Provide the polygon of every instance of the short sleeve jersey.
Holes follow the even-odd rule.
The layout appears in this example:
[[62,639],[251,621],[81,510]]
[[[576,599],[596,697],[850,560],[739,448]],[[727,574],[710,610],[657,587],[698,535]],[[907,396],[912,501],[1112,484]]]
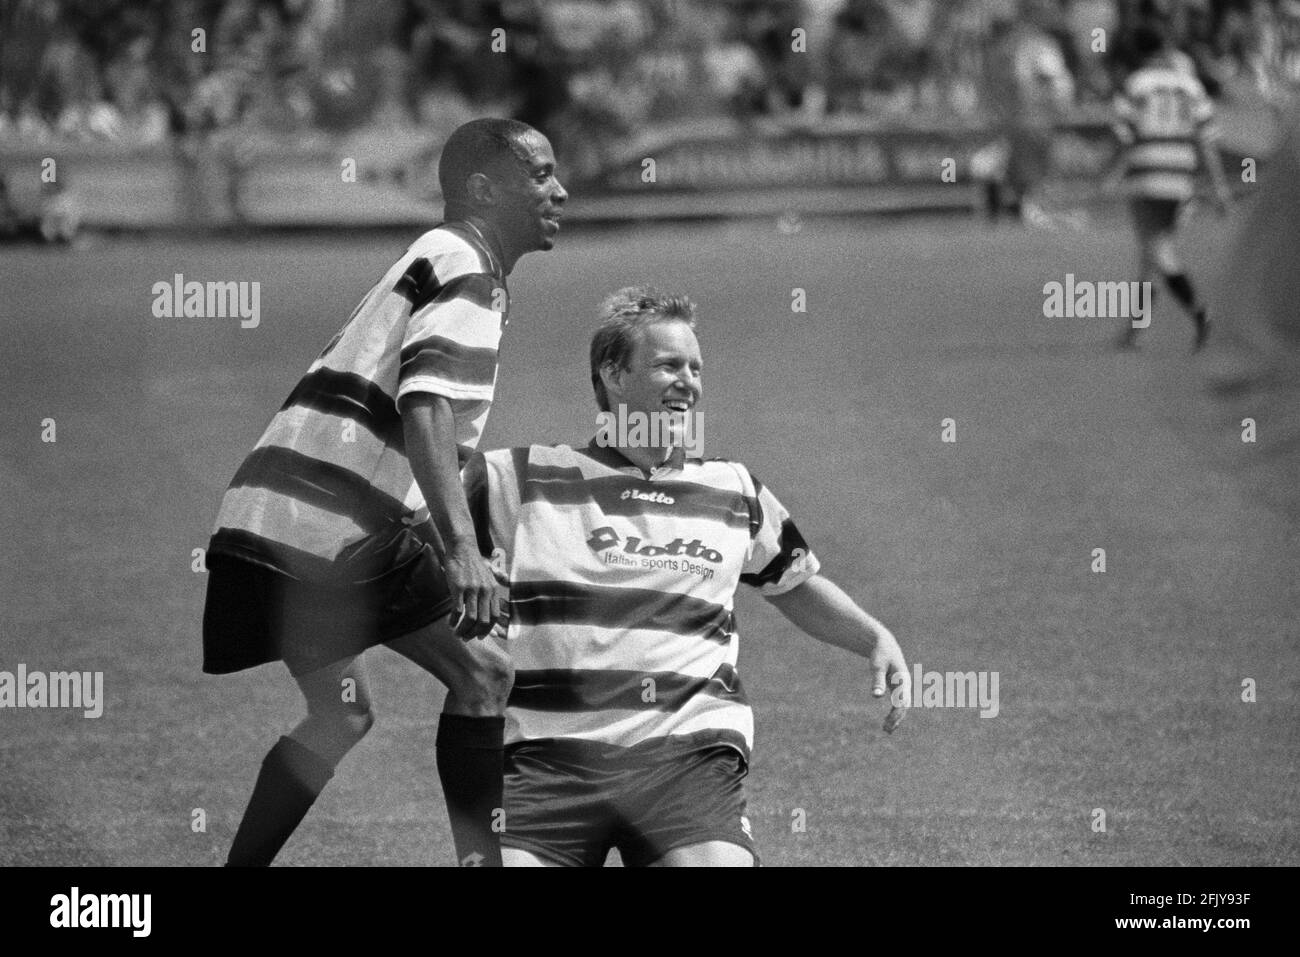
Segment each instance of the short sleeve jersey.
[[478,444],[494,395],[499,344],[509,305],[503,270],[492,249],[472,225],[452,222],[440,225],[420,237],[375,285],[297,385],[238,470],[222,502],[209,550],[249,560],[301,580],[364,580],[380,573],[393,561],[402,530],[425,516],[425,506],[407,460],[398,402],[409,393],[425,392],[447,397],[454,417],[459,460],[463,465]]
[[1131,196],[1183,201],[1192,198],[1199,164],[1198,142],[1201,137],[1212,134],[1213,106],[1203,86],[1189,70],[1172,61],[1143,67],[1129,76],[1115,102],[1117,121],[1115,129],[1124,150],[1126,188]]
[[534,446],[475,455],[464,475],[481,546],[509,575],[511,619],[507,640],[516,676],[507,711],[506,744],[558,738],[602,748],[630,747],[666,737],[688,748],[727,743],[747,757],[753,740],[753,718],[737,673],[738,633],[733,608],[735,591],[742,582],[770,595],[796,588],[818,571],[818,562],[779,500],[738,462],[686,459],[679,448],[665,466],[646,474],[613,449]]

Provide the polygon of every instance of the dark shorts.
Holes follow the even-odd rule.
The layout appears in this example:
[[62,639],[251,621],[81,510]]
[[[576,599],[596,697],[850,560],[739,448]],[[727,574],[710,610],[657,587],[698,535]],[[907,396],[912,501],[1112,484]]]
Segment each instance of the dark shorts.
[[1174,232],[1183,203],[1181,200],[1146,197],[1133,197],[1129,202],[1130,214],[1139,238],[1146,239]]
[[294,675],[304,674],[421,628],[449,615],[455,603],[431,546],[424,545],[400,565],[369,580],[355,583],[318,583],[298,580],[253,562],[221,554],[208,555],[209,577],[203,624],[203,671],[219,675],[282,659]]
[[617,848],[626,866],[646,866],[675,848],[711,841],[723,841],[744,847],[759,861],[747,817],[743,778],[748,774],[745,759],[731,746],[713,745],[692,751],[632,748],[615,758],[596,757],[583,743],[545,741],[508,747],[505,765],[505,825],[502,846],[531,852],[543,860],[569,866],[602,866],[611,848]]
[[1007,182],[1013,189],[1022,194],[1031,190],[1046,179],[1051,171],[1052,128],[1046,126],[1040,127],[1013,127],[1008,134],[1010,149],[1007,167]]

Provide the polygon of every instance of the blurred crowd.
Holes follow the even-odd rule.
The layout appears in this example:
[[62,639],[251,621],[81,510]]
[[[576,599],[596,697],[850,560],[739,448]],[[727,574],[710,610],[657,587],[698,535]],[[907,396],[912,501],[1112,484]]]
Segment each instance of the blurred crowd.
[[1061,108],[1106,102],[1129,64],[1127,40],[1138,23],[1157,19],[1190,57],[1213,95],[1244,89],[1273,100],[1300,84],[1300,0],[643,0],[172,0],[9,0],[0,22],[0,147],[88,139],[147,146],[234,128],[301,140],[362,128],[415,131],[434,136],[479,113],[512,115],[540,126],[571,151],[656,124],[713,117],[793,117],[806,121],[857,115],[886,122],[982,121],[1015,107],[1036,89]]

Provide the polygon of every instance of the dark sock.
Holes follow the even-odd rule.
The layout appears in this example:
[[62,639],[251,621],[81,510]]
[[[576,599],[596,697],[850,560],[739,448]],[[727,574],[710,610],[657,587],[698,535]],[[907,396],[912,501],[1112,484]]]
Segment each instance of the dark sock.
[[229,853],[227,866],[268,866],[302,820],[333,774],[333,768],[316,754],[288,736],[283,736],[265,757],[251,797]]
[[984,184],[984,198],[986,215],[991,221],[996,221],[1000,218],[1002,203],[1001,189],[995,181],[989,181]]
[[[1148,301],[1145,306],[1151,311],[1142,314],[1149,316],[1153,314],[1158,294],[1158,288],[1153,282],[1149,287],[1143,282],[1139,287],[1139,299],[1146,292]],[[1139,310],[1143,304],[1139,302]]]
[[1185,273],[1165,274],[1166,284],[1178,301],[1188,309],[1194,311],[1199,311],[1194,291],[1189,279]]
[[458,860],[462,866],[502,866],[499,832],[492,828],[503,812],[504,717],[474,717],[443,713],[440,718],[436,744],[437,767],[447,806]]

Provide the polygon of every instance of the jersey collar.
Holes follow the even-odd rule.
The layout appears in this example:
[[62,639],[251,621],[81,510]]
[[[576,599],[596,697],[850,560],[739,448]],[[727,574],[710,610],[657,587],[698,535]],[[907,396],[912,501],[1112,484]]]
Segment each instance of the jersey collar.
[[499,281],[505,283],[505,275],[503,254],[492,233],[484,229],[471,218],[465,219],[448,219],[438,225],[458,231],[486,255],[492,275]]
[[681,446],[674,446],[664,463],[650,471],[649,475],[638,465],[630,460],[614,446],[600,445],[594,437],[583,450],[592,459],[608,467],[619,470],[633,469],[639,474],[648,478],[665,471],[681,471],[684,467],[686,460],[685,448]]

